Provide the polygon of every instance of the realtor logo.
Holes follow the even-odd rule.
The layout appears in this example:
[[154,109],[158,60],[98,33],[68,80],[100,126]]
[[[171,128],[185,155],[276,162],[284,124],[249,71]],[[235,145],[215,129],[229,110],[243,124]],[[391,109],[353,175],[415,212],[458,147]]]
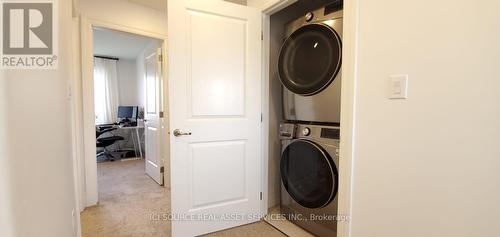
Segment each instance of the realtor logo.
[[2,1],[2,38],[1,68],[6,69],[53,69],[57,67],[57,24],[57,15],[56,0],[46,1]]

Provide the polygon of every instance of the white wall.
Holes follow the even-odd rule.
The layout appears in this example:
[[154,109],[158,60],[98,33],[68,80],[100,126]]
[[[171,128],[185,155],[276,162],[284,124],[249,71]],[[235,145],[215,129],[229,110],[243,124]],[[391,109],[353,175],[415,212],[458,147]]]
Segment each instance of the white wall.
[[[59,1],[60,10],[59,15],[59,68],[55,70],[12,70],[3,72],[0,84],[1,91],[0,114],[0,149],[1,153],[0,162],[0,236],[15,237],[39,236],[44,237],[63,237],[74,236],[72,211],[75,210],[75,202],[73,182],[73,171],[71,155],[70,120],[69,102],[67,98],[68,84],[71,77],[71,52],[67,50],[71,45],[71,1]],[[4,144],[6,137],[9,141]]]
[[7,107],[7,80],[4,71],[0,71],[0,129],[0,153],[0,236],[14,236],[13,230],[14,228],[11,217],[13,216],[11,206],[12,208],[11,192],[10,194],[11,187],[10,172],[9,168],[10,158],[8,150],[9,146],[8,141],[8,131],[7,116],[8,112]]
[[250,6],[258,8],[265,9],[265,6],[275,4],[273,3],[281,1],[279,0],[247,0],[247,5]]
[[226,1],[242,5],[247,5],[247,0],[224,0]]
[[144,55],[144,51],[139,54],[135,61],[136,65],[135,64],[136,70],[137,84],[137,88],[139,93],[138,98],[138,103],[142,105],[142,111],[144,111],[144,107],[146,102],[145,85],[145,70]]
[[137,64],[136,60],[128,59],[120,59],[117,63],[118,88],[119,90],[119,105],[128,105],[133,106],[137,105],[143,108],[144,104],[140,103],[144,100],[139,97],[144,95],[139,87],[140,81],[137,70]]
[[[455,0],[425,1],[380,0],[376,1],[359,1],[359,42],[357,78],[355,151],[352,202],[352,236],[356,237],[487,236],[497,236],[500,231],[498,220],[500,209],[500,105],[500,81],[498,76],[500,48],[500,2],[492,0],[478,1]],[[405,73],[409,74],[409,98],[405,100],[387,100],[388,74]]]
[[79,8],[81,14],[86,17],[118,25],[130,27],[159,34],[167,35],[167,19],[166,12],[162,12],[151,8],[121,0],[108,0],[104,1],[100,0],[80,0]]

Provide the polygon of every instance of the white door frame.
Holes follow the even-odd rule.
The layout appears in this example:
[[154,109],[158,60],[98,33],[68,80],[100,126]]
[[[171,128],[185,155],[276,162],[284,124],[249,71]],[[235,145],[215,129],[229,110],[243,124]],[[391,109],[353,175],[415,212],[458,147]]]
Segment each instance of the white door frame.
[[[339,178],[341,181],[339,187],[338,213],[342,215],[346,215],[350,216],[352,208],[351,203],[352,181],[355,145],[355,104],[357,73],[356,75],[357,63],[358,29],[358,0],[344,0],[344,22],[342,62],[343,62],[342,76],[341,115],[341,138],[340,147]],[[264,196],[262,202],[263,214],[267,214],[268,202],[268,164],[269,160],[268,153],[269,142],[267,134],[269,134],[269,67],[270,27],[270,17],[271,15],[298,1],[296,0],[249,0],[248,5],[262,9],[263,15],[263,45],[262,43],[263,69],[263,112],[263,144],[263,184],[262,184]],[[337,235],[340,237],[347,237],[351,235],[351,219],[344,221],[338,222],[338,230]]]
[[268,181],[269,177],[269,123],[270,108],[269,67],[270,63],[269,59],[270,53],[270,16],[282,9],[296,2],[298,0],[275,0],[261,1],[257,0],[254,4],[249,0],[248,5],[253,7],[260,8],[262,11],[262,68],[262,121],[262,156],[262,166],[261,185],[262,189],[261,212],[263,216],[268,214],[269,204],[269,185]]
[[[85,174],[81,176],[85,176],[85,207],[96,205],[98,202],[97,169],[96,151],[94,99],[93,62],[93,28],[98,27],[130,33],[157,39],[163,41],[163,45],[167,45],[167,36],[165,35],[134,28],[126,26],[113,24],[90,18],[81,17],[81,43],[82,77],[83,122],[83,126],[84,130],[83,134],[84,140]],[[167,137],[161,140],[161,147],[168,147],[169,139]],[[161,149],[161,158],[168,157],[168,149]],[[164,92],[168,92],[167,83],[163,83],[161,88]],[[162,111],[167,112],[166,104],[168,104],[168,101],[164,101]],[[163,67],[163,75],[167,75],[167,67]],[[166,55],[166,47],[163,47],[162,55]],[[163,65],[166,65],[166,57],[163,57]],[[161,126],[163,130],[169,126]],[[163,134],[167,134],[168,131],[162,131]],[[167,100],[167,95],[162,100]],[[164,162],[170,162],[167,158]],[[163,80],[167,80],[165,77]]]

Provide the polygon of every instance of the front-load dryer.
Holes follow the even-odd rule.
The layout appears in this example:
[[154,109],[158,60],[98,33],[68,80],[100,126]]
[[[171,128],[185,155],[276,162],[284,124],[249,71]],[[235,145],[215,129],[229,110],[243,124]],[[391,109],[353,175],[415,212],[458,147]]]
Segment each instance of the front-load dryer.
[[329,123],[340,124],[341,90],[342,39],[343,23],[343,12],[337,3],[336,8],[327,7],[311,12],[300,18],[287,24],[285,34],[286,38],[280,50],[278,62],[278,74],[283,87],[284,119],[288,121],[299,121]]
[[337,207],[338,203],[337,194],[338,187],[339,141],[339,127],[296,124],[287,123],[280,125],[280,135],[282,142],[282,154],[280,162],[281,190],[281,211],[285,218],[317,236],[324,237],[335,237],[337,232]]

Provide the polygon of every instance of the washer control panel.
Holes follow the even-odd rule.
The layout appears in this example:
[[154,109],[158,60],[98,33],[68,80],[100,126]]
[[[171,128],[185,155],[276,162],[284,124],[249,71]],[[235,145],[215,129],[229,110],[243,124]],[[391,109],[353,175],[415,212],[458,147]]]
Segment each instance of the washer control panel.
[[340,129],[332,128],[322,128],[321,131],[320,137],[322,138],[335,139],[340,139]]
[[283,123],[285,124],[280,124],[279,131],[279,133],[280,139],[284,140],[293,139],[295,136],[296,125],[295,124],[287,123]]
[[306,22],[310,22],[314,17],[314,16],[313,12],[308,12],[305,16],[305,18]]
[[317,125],[309,124],[302,124],[284,123],[279,125],[279,136],[281,140],[286,140],[303,138],[312,139],[329,139],[340,140],[340,128],[336,126]]

